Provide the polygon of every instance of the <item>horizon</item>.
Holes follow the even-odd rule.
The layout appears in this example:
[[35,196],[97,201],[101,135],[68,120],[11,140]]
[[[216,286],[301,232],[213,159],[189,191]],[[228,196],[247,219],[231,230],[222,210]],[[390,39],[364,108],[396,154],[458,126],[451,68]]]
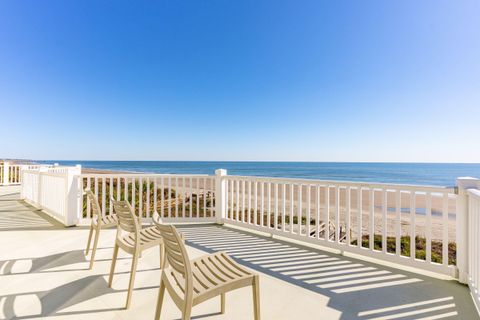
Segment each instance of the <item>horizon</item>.
[[248,1],[236,3],[213,1],[106,3],[93,1],[69,2],[48,1],[0,2],[0,111],[4,120],[0,128],[3,138],[0,152],[2,157],[32,159],[97,159],[101,161],[208,161],[395,163],[480,163],[479,135],[480,101],[480,3],[476,1],[406,1],[394,3],[380,1],[343,3],[306,1],[300,5],[287,1]]
[[299,161],[277,160],[207,160],[140,160],[119,159],[115,160],[109,159],[42,159],[10,158],[0,158],[1,161],[30,161],[53,162],[57,161],[64,162],[72,162],[76,161],[87,162],[197,162],[216,163],[214,162],[223,163],[253,163],[257,162],[264,163],[345,163],[360,164],[364,163],[381,164],[475,164],[480,164],[480,162],[427,162],[395,161]]

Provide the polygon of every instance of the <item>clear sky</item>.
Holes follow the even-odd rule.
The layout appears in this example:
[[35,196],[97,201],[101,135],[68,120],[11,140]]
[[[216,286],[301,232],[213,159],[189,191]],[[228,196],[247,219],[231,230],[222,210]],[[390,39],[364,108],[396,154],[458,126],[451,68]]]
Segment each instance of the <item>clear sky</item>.
[[0,157],[40,159],[225,160],[348,161],[475,162],[480,162],[480,1],[383,1],[258,1],[97,1],[0,0]]

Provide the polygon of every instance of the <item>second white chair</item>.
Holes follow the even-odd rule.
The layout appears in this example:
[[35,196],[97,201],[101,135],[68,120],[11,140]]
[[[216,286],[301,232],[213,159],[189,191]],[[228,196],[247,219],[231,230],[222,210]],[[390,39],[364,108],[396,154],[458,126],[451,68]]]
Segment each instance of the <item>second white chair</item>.
[[109,287],[113,286],[112,285],[116,262],[119,248],[131,255],[133,259],[131,269],[126,305],[126,310],[130,306],[138,260],[142,251],[156,246],[160,246],[160,268],[164,260],[164,244],[159,230],[154,226],[142,229],[138,219],[134,213],[133,209],[127,201],[117,201],[112,199],[113,206],[118,218],[117,232],[109,279]]

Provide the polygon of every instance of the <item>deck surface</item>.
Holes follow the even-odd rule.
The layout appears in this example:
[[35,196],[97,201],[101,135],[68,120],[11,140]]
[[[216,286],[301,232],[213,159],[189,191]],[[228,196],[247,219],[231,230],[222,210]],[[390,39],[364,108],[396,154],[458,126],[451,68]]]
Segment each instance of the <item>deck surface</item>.
[[[479,319],[467,287],[454,281],[447,281],[383,266],[253,234],[224,226],[212,225],[179,226],[187,239],[188,251],[191,258],[215,251],[226,251],[240,263],[260,273],[261,313],[264,319]],[[88,258],[84,254],[88,231],[86,227],[64,228],[42,212],[20,201],[17,187],[0,187],[0,319],[153,319],[160,277],[159,250],[148,249],[140,259],[131,309],[123,310],[131,261],[128,255],[120,253],[113,287],[108,289],[107,280],[115,233],[114,229],[104,230],[101,235],[94,270],[88,270]],[[215,298],[193,308],[193,319],[252,319],[252,292],[248,287],[227,294],[226,314],[220,315],[220,298]],[[161,319],[180,319],[181,315],[167,294]]]

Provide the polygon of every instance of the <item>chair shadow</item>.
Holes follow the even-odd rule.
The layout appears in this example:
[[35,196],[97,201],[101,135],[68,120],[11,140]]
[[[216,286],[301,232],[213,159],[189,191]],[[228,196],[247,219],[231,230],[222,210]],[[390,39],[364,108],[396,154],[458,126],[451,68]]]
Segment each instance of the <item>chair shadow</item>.
[[[85,255],[83,250],[73,250],[71,251],[63,252],[36,258],[30,258],[12,259],[0,261],[0,270],[2,270],[0,276],[25,274],[40,273],[50,273],[70,271],[84,271],[89,269],[88,264],[89,261]],[[31,260],[31,266],[28,271],[20,272],[12,272],[12,270],[16,264],[27,262]],[[64,267],[70,265],[78,264],[79,263],[85,263],[86,267],[85,268],[62,270],[48,270],[60,267]],[[100,259],[96,258],[94,262],[109,261],[112,259]],[[116,260],[127,260],[131,258],[125,257],[126,258],[121,257]],[[97,248],[98,249],[108,249],[111,247]]]
[[[109,274],[98,274],[88,276],[66,283],[51,290],[26,292],[0,296],[0,305],[6,319],[20,319],[43,318],[49,316],[58,316],[79,315],[89,313],[95,313],[126,310],[124,307],[74,311],[59,311],[89,300],[108,294],[128,291],[125,289],[119,290],[107,287],[109,286],[105,279]],[[60,253],[38,258],[0,261],[0,270],[3,270],[3,275],[13,275],[37,273],[62,272],[72,272],[88,270],[88,266],[83,269],[74,269],[50,271],[46,269],[59,267],[77,263],[87,262],[82,250],[75,250],[75,251]],[[31,307],[36,301],[40,301],[40,313],[33,315],[18,316],[15,312],[15,301],[22,298],[33,300],[29,306],[23,299],[22,303],[30,311]],[[20,261],[23,260],[32,260],[32,267],[28,272],[12,273],[10,261]],[[158,289],[158,286],[145,286],[134,290]],[[141,272],[159,270],[159,268],[137,270]],[[122,272],[116,272],[115,275],[126,274],[130,274],[129,270]],[[127,257],[118,259],[131,259]]]
[[[96,298],[103,295],[126,290],[115,290],[108,287],[103,275],[92,275],[73,281],[67,283],[51,290],[30,292],[25,292],[20,294],[2,295],[3,305],[3,313],[7,319],[19,319],[42,318],[49,316],[71,315],[112,311],[119,310],[123,310],[123,308],[110,308],[90,310],[60,312],[60,310],[70,307],[88,300]],[[32,294],[41,305],[41,313],[33,315],[17,316],[14,309],[15,300],[21,297],[32,298]]]
[[341,319],[371,319],[375,318],[416,319],[424,317],[462,319],[479,319],[466,287],[455,281],[441,280],[340,255],[297,244],[246,232],[225,226],[211,225],[190,225],[178,227],[185,236],[188,245],[206,252],[226,251],[229,255],[242,265],[319,294],[330,297],[328,306],[341,312]]

